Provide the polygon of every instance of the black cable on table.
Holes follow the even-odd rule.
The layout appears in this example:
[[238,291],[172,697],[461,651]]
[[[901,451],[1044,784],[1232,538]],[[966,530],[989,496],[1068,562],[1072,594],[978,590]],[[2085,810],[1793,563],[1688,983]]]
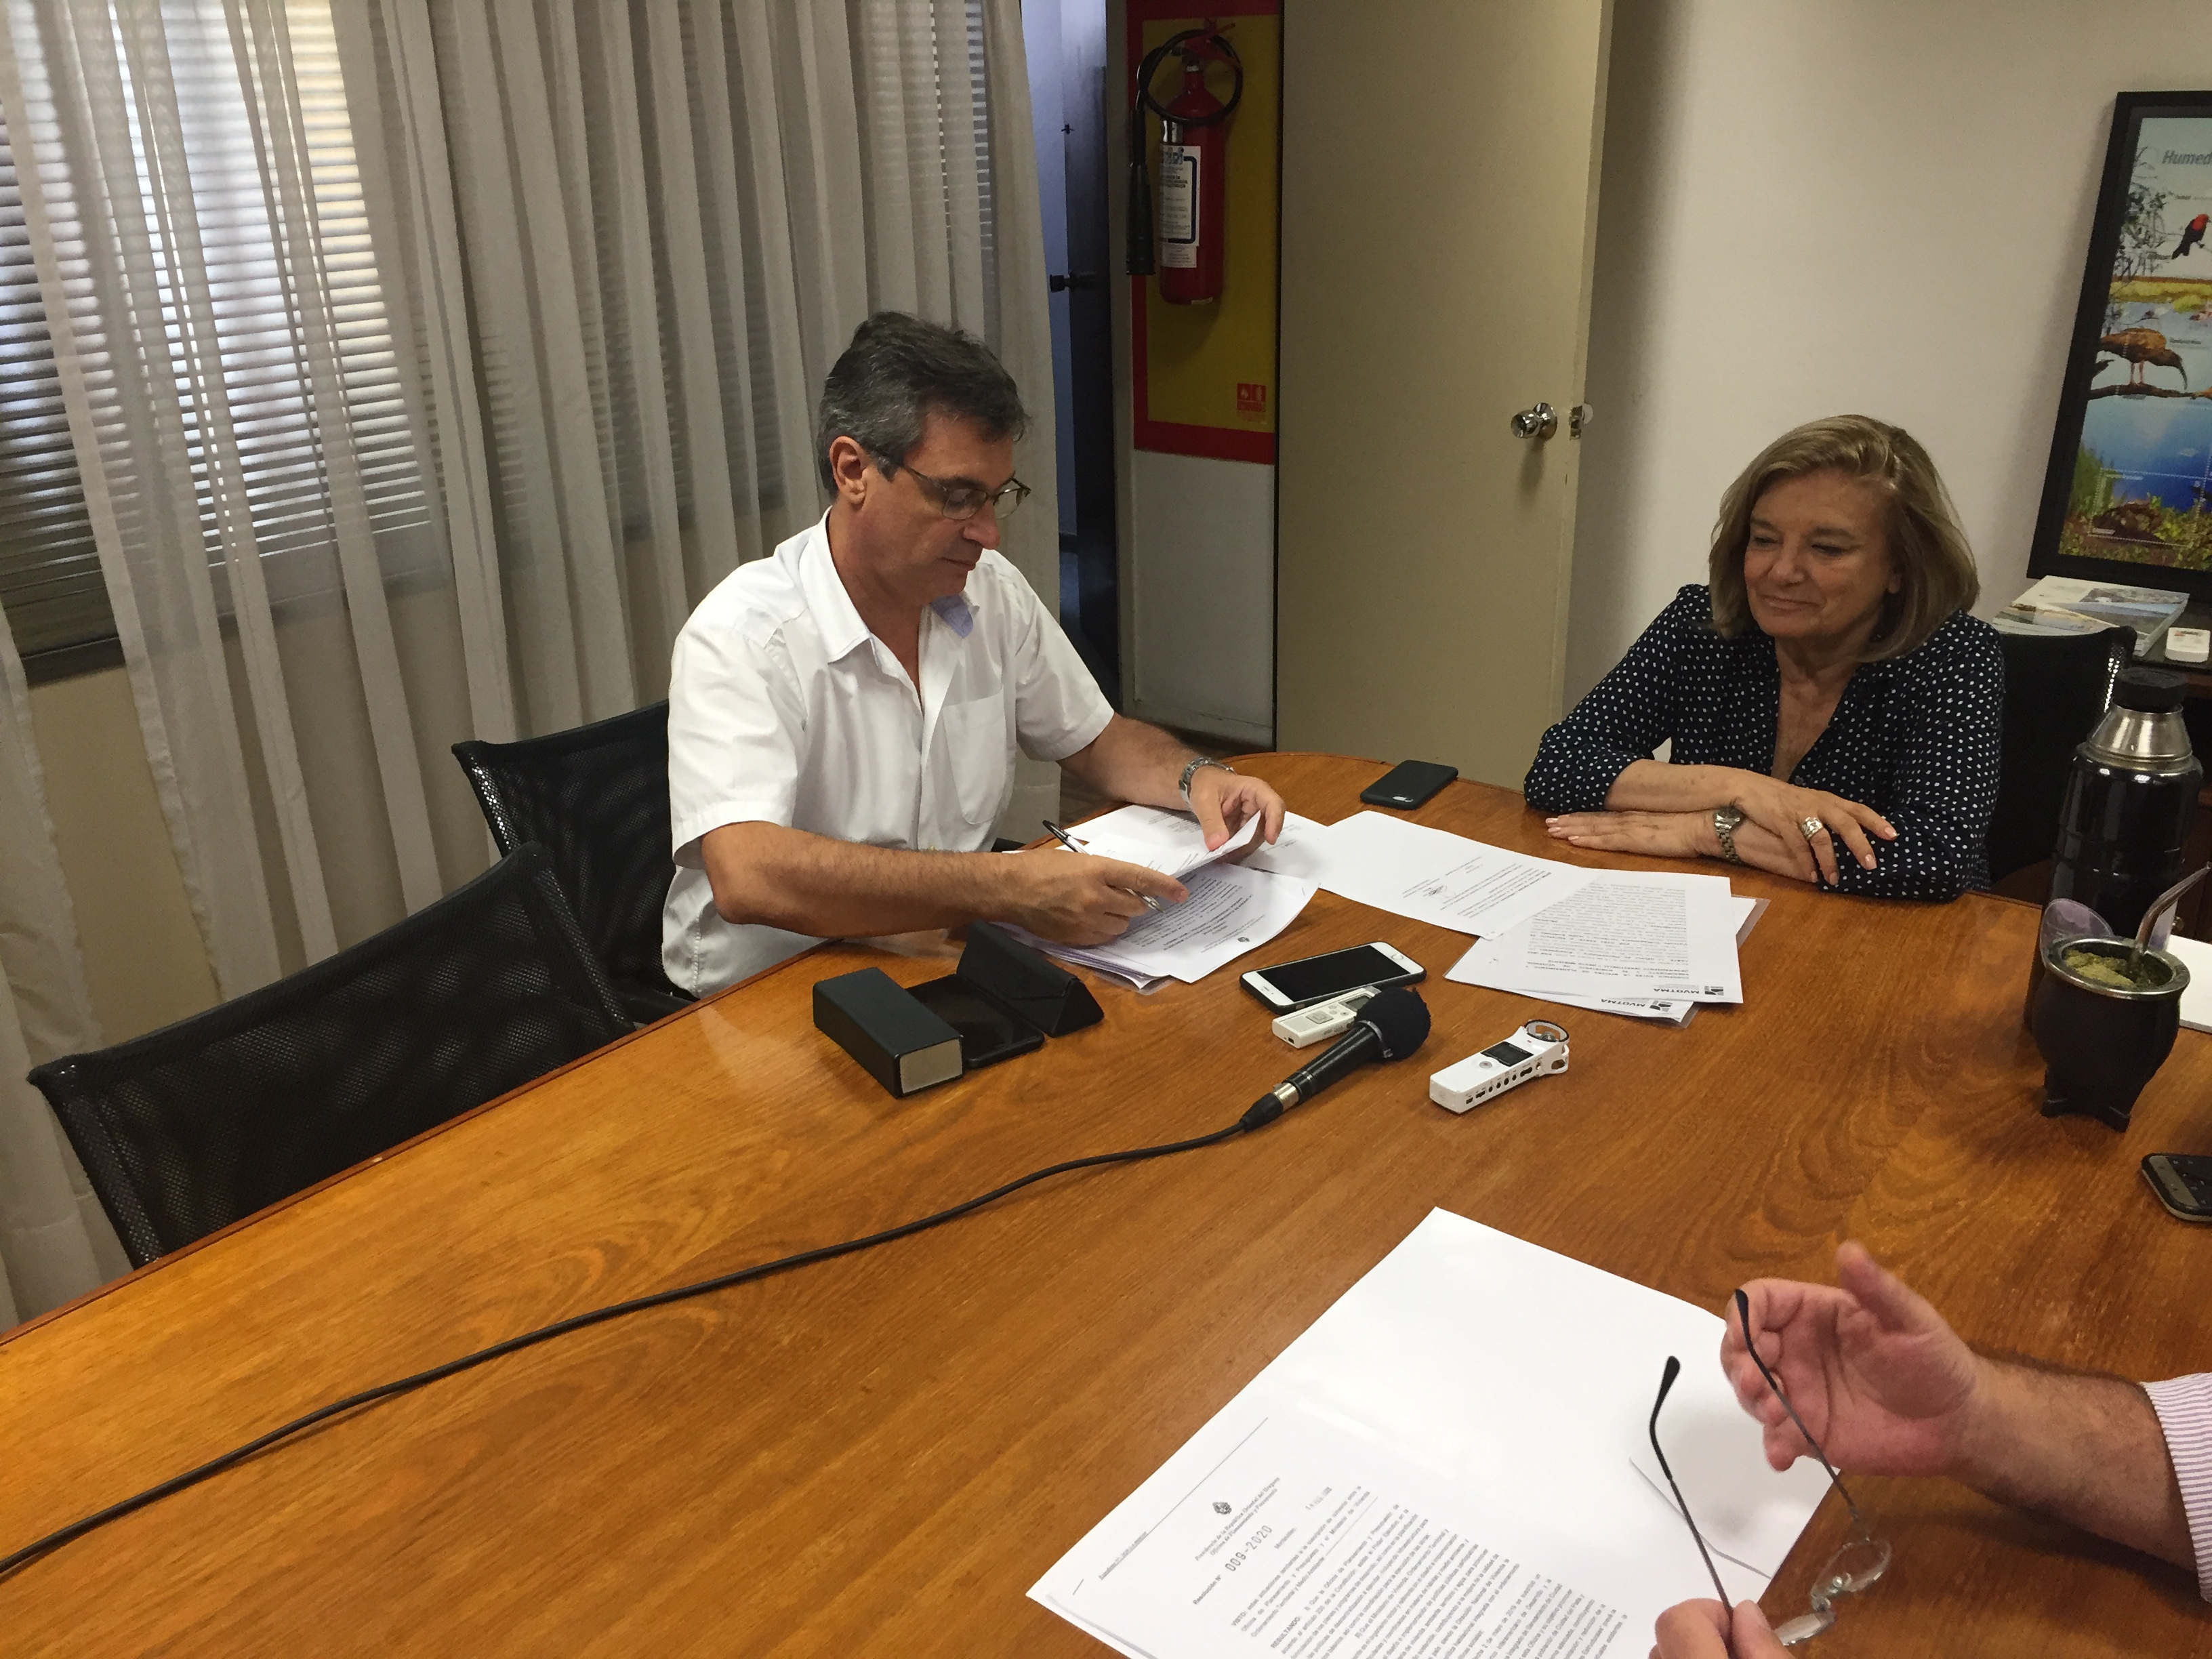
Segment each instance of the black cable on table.
[[113,1521],[204,1481],[267,1449],[337,1415],[376,1404],[558,1336],[617,1318],[882,1245],[948,1223],[1041,1180],[1087,1168],[1147,1160],[1217,1145],[1273,1121],[1264,1099],[1234,1124],[1207,1135],[1171,1143],[1077,1158],[1036,1170],[948,1208],[865,1237],[800,1252],[696,1282],[616,1303],[535,1328],[416,1373],[364,1390],[323,1406],[198,1466],[47,1534],[0,1559],[0,1577]]

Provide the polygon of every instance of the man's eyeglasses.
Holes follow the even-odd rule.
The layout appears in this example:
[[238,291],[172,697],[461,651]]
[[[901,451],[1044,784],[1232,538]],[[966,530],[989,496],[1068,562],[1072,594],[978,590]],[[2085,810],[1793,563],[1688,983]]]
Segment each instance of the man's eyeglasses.
[[[944,480],[927,476],[908,466],[902,467],[938,507],[944,519],[962,522],[975,516],[987,504],[994,507],[995,517],[1002,520],[1011,516],[1032,491],[1018,479],[1012,479],[994,491],[968,480]],[[901,470],[903,463],[878,456],[878,462],[887,475]]]
[[[1836,1622],[1834,1602],[1841,1596],[1865,1589],[1880,1578],[1891,1561],[1891,1545],[1873,1536],[1862,1514],[1819,1442],[1810,1434],[1778,1380],[1759,1354],[1749,1328],[1747,1296],[1739,1288],[1734,1298],[1746,1346],[1762,1376],[1823,1467],[1850,1512],[1854,1535],[1832,1555],[1816,1578],[1810,1593],[1810,1611],[1778,1626],[1774,1633],[1782,1645],[1795,1647],[1831,1630]],[[1691,1516],[1656,1435],[1659,1412],[1680,1370],[1678,1358],[1668,1357],[1649,1428],[1651,1446],[1674,1496],[1676,1505],[1691,1531],[1723,1607],[1731,1605],[1705,1540]]]

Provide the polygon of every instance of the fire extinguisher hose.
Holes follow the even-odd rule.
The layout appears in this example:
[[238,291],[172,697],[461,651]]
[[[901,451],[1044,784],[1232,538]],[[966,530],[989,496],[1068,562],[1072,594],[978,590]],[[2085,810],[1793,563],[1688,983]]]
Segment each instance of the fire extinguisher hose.
[[[1129,112],[1125,271],[1130,276],[1156,274],[1152,187],[1145,149],[1144,113],[1148,109],[1162,119],[1185,127],[1212,126],[1225,121],[1240,104],[1245,76],[1237,53],[1223,35],[1194,28],[1173,35],[1143,58],[1136,79],[1136,93]],[[1234,72],[1234,86],[1222,109],[1203,117],[1184,118],[1172,115],[1151,94],[1152,80],[1169,55],[1191,40],[1200,40],[1216,49]]]

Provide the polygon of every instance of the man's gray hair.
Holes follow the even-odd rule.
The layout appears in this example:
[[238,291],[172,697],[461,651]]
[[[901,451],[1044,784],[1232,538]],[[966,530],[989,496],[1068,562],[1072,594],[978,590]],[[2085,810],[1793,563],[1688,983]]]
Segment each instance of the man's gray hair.
[[817,464],[824,489],[836,490],[829,452],[837,436],[849,436],[876,459],[887,476],[922,439],[926,417],[931,412],[972,422],[992,441],[1021,437],[1029,422],[1012,379],[983,343],[963,331],[896,312],[883,311],[864,320],[826,378],[817,425]]

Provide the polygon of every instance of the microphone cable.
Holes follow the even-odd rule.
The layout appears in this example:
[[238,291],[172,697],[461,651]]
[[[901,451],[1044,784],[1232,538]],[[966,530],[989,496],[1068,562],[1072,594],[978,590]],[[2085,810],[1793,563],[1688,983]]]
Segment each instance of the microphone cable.
[[0,1580],[11,1577],[16,1570],[111,1522],[191,1487],[280,1443],[334,1417],[383,1402],[497,1358],[591,1326],[880,1246],[947,1224],[1040,1181],[1089,1168],[1139,1162],[1216,1146],[1274,1121],[1283,1108],[1271,1095],[1254,1105],[1235,1123],[1212,1133],[1174,1142],[1073,1159],[1042,1168],[933,1213],[858,1238],[794,1253],[718,1276],[609,1304],[547,1324],[406,1376],[365,1389],[316,1408],[176,1476],[69,1524],[0,1559]]

